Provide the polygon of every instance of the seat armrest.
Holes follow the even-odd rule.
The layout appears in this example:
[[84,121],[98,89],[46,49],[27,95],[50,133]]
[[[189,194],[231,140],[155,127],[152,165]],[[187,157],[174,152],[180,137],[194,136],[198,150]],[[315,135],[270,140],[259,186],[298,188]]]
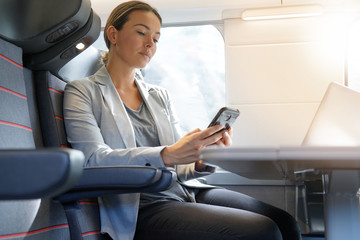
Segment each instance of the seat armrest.
[[82,152],[77,150],[61,148],[53,148],[55,149],[33,150],[0,150],[0,200],[33,199],[47,197],[51,197],[67,190],[77,182],[82,173],[84,160],[84,156]]
[[158,169],[153,167],[131,166],[115,166],[113,167],[97,167],[85,168],[82,176],[77,184],[73,188],[57,197],[55,198],[63,202],[70,202],[91,197],[96,197],[113,194],[131,193],[138,192],[156,192],[165,190],[172,186],[176,180],[176,175],[173,171],[165,169]]

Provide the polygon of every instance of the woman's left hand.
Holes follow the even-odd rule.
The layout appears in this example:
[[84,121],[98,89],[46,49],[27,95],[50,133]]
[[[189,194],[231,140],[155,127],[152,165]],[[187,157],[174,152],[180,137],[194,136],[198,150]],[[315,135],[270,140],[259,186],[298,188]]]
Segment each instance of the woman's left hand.
[[227,129],[227,130],[223,132],[222,138],[215,143],[216,145],[221,146],[231,146],[232,142],[232,129],[231,128]]
[[[216,145],[221,146],[230,146],[232,143],[232,129],[230,128],[223,132],[223,134],[222,138],[215,143]],[[195,170],[199,172],[203,171],[203,170],[207,165],[202,162],[202,160],[199,160],[195,162]]]

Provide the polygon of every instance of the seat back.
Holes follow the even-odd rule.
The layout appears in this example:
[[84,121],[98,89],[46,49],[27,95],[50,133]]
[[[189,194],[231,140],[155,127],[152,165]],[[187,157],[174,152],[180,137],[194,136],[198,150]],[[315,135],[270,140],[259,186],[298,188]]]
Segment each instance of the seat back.
[[[51,131],[52,126],[41,127],[38,108],[43,109],[43,102],[38,100],[35,88],[34,74],[36,70],[48,70],[56,75],[60,68],[81,52],[75,47],[80,41],[87,47],[97,39],[100,31],[100,19],[91,9],[90,0],[59,0],[55,1],[41,0],[35,1],[14,0],[10,1],[0,1],[0,149],[32,149],[44,147],[44,143],[48,146],[68,146],[64,136],[51,143],[42,130]],[[62,204],[47,198],[43,199],[12,201],[0,201],[0,239],[70,239],[73,231],[69,229],[69,223]],[[81,221],[84,226],[84,233],[80,235],[80,239],[97,239],[92,237],[100,232],[93,230],[91,223]],[[81,204],[93,207],[94,211],[82,211],[79,217],[83,219],[92,212],[97,212],[97,205],[87,200]],[[56,102],[58,98],[56,90],[57,86],[50,85],[47,89],[52,91],[47,94],[55,100],[46,103]],[[61,113],[56,112],[51,118],[55,121],[54,126],[61,127]]]
[[341,146],[360,146],[360,113],[357,109],[357,107],[360,103],[360,93],[337,83],[333,82],[329,86],[322,100],[315,116],[304,140],[303,145]]
[[[25,85],[24,76],[29,73],[22,65],[22,49],[4,40],[0,39],[0,150],[17,149],[34,149],[36,144],[41,142],[40,136],[34,134],[38,131],[31,117],[35,115],[32,111],[37,107],[32,105],[35,101],[30,93],[32,92],[31,85]],[[47,199],[35,199],[33,200],[26,200],[8,201],[0,200],[0,239],[69,239],[69,226],[62,205]]]
[[70,147],[70,144],[67,142],[65,134],[63,114],[63,93],[66,83],[57,78],[47,71],[38,71],[34,73],[34,77],[36,88],[39,111],[40,120],[42,129],[47,130],[42,132],[43,133],[44,145],[46,147]]
[[[66,83],[57,77],[46,71],[39,71],[34,74],[34,79],[36,83],[36,89],[39,106],[39,111],[43,135],[44,145],[48,147],[71,147],[70,145],[66,140],[66,136],[63,118],[63,94]],[[96,198],[92,198],[90,199],[86,199],[76,202],[66,204],[66,209],[70,222],[71,220],[70,227],[74,234],[73,238],[79,238],[80,236],[84,239],[87,238],[96,240],[99,239],[108,239],[108,236],[100,233],[100,217],[99,213],[98,202]]]
[[28,102],[23,74],[22,57],[22,50],[19,48],[5,41],[0,40],[0,100],[0,131],[1,135],[0,142],[0,149],[19,148],[35,148],[28,108]]

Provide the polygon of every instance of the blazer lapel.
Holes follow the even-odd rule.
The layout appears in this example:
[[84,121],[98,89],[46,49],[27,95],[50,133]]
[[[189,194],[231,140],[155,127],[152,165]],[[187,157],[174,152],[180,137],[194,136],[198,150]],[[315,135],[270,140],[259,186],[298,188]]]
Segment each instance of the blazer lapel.
[[119,132],[127,148],[136,147],[135,136],[134,130],[123,103],[114,86],[110,76],[107,71],[104,65],[95,75],[95,81],[99,86],[106,104],[110,110],[115,121]]
[[174,143],[175,139],[171,124],[165,106],[164,106],[161,98],[155,90],[150,87],[140,80],[136,78],[135,80],[141,95],[147,106],[156,124],[160,142],[161,145],[169,145]]

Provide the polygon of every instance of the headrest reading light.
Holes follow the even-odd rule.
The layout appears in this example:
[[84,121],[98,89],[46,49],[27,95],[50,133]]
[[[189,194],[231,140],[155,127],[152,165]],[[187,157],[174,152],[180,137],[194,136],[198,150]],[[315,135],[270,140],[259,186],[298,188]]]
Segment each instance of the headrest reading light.
[[85,45],[85,44],[81,42],[77,44],[76,43],[76,48],[79,50],[84,50],[86,46]]

